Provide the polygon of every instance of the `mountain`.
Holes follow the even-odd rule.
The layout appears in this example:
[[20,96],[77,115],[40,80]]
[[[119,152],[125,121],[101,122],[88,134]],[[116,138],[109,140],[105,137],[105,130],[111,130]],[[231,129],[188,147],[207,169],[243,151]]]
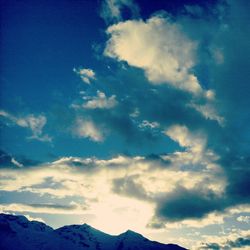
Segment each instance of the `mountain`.
[[80,225],[76,225],[64,226],[55,230],[43,223],[36,221],[29,221],[25,216],[17,216],[6,214],[0,214],[0,249],[3,250],[68,250],[182,250],[186,249],[174,244],[163,244],[149,240],[137,233],[129,230],[117,236],[112,236],[96,229],[86,224]]

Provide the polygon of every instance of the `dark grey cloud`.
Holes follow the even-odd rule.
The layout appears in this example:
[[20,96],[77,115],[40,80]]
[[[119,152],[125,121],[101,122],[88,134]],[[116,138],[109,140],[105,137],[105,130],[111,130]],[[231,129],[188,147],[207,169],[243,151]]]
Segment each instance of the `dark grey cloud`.
[[184,219],[193,218],[202,218],[206,214],[213,211],[223,209],[225,205],[221,198],[211,191],[205,190],[201,187],[197,187],[196,189],[187,189],[180,186],[175,188],[175,190],[171,193],[167,194],[167,196],[159,200],[156,210],[156,216],[164,220],[171,221],[179,221]]
[[242,248],[246,248],[244,247],[250,246],[250,238],[249,236],[247,237],[240,237],[234,240],[228,240],[223,246],[217,243],[206,243],[199,249],[210,249],[214,250],[227,249]]
[[131,176],[127,178],[122,178],[114,179],[113,182],[113,191],[116,193],[127,196],[132,197],[134,197],[138,199],[146,200],[150,200],[149,196],[147,195],[145,190],[144,189],[140,184],[136,183],[134,179],[137,176]]
[[34,208],[46,208],[51,209],[68,210],[73,210],[77,207],[76,206],[75,204],[71,205],[60,204],[42,203],[37,203],[25,204],[24,202],[24,205],[27,205]]
[[250,236],[246,238],[240,237],[238,238],[234,241],[229,241],[226,243],[230,246],[228,247],[235,248],[240,248],[248,246],[250,246]]
[[162,229],[166,228],[165,223],[164,222],[154,221],[150,221],[146,226],[148,227],[146,228],[157,229]]
[[203,244],[205,245],[200,248],[201,249],[205,249],[216,250],[220,250],[221,248],[219,244],[215,243],[206,243],[208,244]]

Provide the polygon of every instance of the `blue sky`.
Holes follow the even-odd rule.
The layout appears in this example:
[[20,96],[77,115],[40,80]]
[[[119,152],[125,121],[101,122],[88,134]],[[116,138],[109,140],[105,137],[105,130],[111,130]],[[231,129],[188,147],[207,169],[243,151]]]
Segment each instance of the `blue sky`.
[[127,0],[79,1],[3,1],[1,3],[1,91],[0,112],[1,176],[0,211],[26,215],[32,218],[38,218],[55,227],[67,224],[86,223],[112,234],[117,234],[129,228],[161,242],[172,242],[198,249],[224,249],[249,246],[249,225],[250,221],[249,196],[250,137],[249,40],[249,1],[196,1],[192,0],[166,1]]

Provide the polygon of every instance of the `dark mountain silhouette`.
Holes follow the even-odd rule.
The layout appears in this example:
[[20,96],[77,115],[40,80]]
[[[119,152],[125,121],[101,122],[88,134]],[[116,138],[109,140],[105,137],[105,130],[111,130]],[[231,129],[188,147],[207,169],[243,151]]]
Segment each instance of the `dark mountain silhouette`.
[[112,236],[96,229],[86,224],[80,225],[76,225],[64,226],[55,230],[43,223],[36,221],[29,221],[25,216],[17,216],[6,214],[0,214],[0,249],[3,250],[56,250],[183,250],[186,249],[174,244],[163,244],[149,240],[137,233],[129,230],[117,236]]

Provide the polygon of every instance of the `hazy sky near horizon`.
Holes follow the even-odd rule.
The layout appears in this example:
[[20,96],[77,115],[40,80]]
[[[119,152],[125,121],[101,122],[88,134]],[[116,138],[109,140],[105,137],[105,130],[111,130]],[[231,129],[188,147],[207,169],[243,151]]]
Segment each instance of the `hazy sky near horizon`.
[[20,214],[41,220],[54,227],[70,224],[87,223],[110,234],[118,234],[128,229],[141,233],[153,240],[176,243],[192,249],[227,249],[246,248],[250,246],[250,208],[249,204],[250,148],[250,74],[250,5],[248,0],[171,0],[91,0],[61,1],[1,0],[1,30],[0,141],[0,212]]

